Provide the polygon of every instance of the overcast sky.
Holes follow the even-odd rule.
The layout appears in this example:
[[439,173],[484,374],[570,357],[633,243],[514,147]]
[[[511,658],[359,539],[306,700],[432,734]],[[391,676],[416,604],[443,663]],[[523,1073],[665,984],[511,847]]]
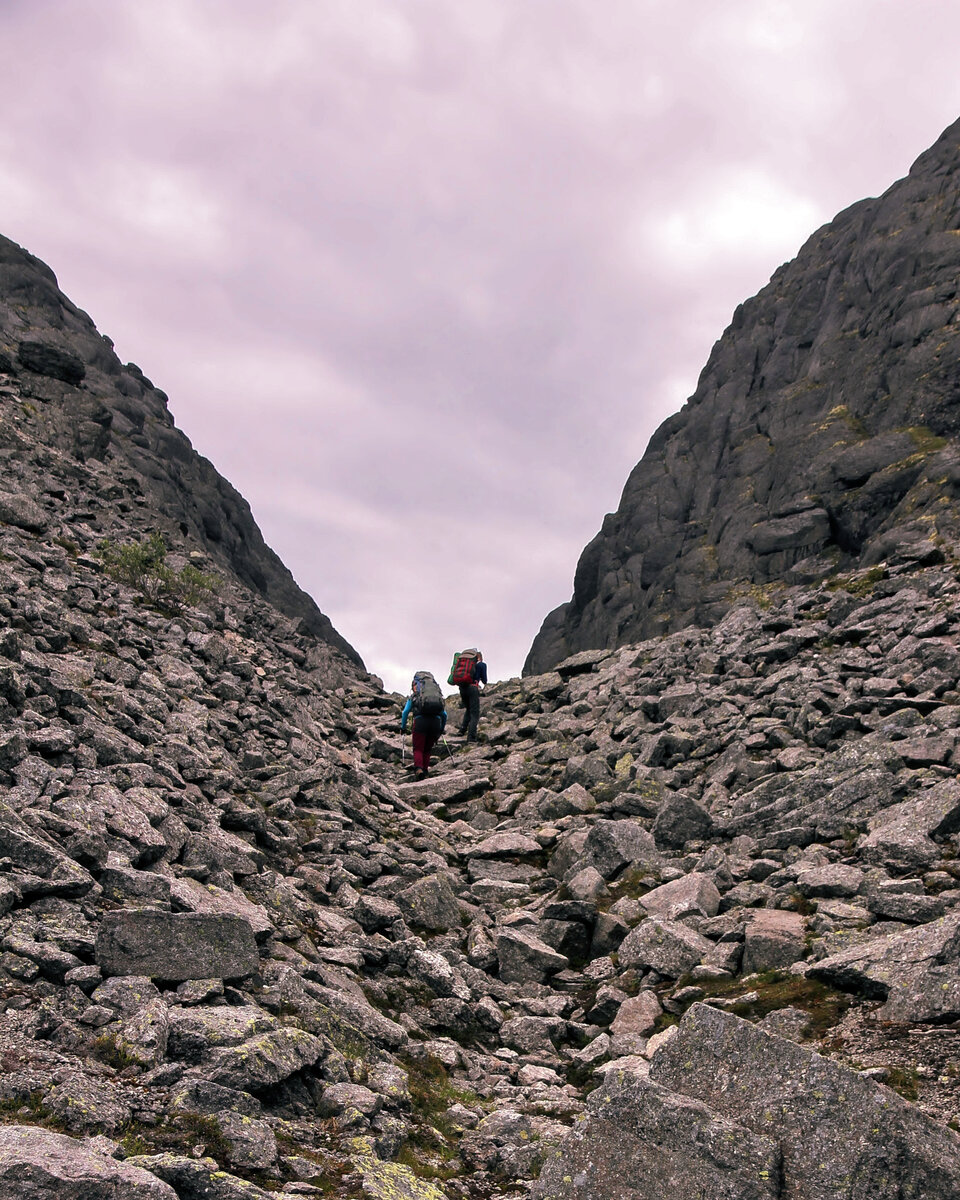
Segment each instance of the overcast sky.
[[577,557],[610,510],[657,424],[681,406],[734,309],[835,212],[890,185],[960,112],[960,4],[944,0],[399,0],[0,0],[3,77],[0,130],[0,230],[51,265],[65,291],[168,396],[177,424],[249,501],[266,538],[375,674],[404,690],[414,668],[445,675],[453,649],[479,643],[495,679],[516,674],[545,614],[570,596]]

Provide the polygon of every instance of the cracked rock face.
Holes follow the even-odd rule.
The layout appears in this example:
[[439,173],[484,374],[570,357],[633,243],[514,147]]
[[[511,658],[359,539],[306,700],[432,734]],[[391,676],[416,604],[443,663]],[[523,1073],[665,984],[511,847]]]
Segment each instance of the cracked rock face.
[[834,572],[896,558],[936,556],[936,530],[956,532],[960,460],[956,441],[960,425],[956,278],[960,257],[955,184],[960,170],[960,125],[953,125],[884,196],[854,204],[809,239],[794,261],[780,268],[759,295],[741,305],[713,350],[690,401],[659,428],[625,485],[619,507],[583,552],[576,569],[572,600],[549,614],[529,653],[524,673],[542,673],[579,650],[623,645],[694,622],[708,624],[719,619],[737,590],[785,579],[816,580]]

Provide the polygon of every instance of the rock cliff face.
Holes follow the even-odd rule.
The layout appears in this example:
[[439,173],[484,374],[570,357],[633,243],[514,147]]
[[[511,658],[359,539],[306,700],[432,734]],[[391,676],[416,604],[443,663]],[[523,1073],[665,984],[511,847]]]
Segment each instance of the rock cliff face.
[[579,649],[616,646],[693,623],[709,624],[719,619],[739,589],[776,580],[813,579],[853,566],[933,553],[937,537],[956,530],[960,464],[958,276],[960,261],[960,122],[916,161],[909,175],[881,197],[857,203],[811,237],[794,261],[777,270],[767,287],[740,307],[713,351],[689,402],[658,429],[625,486],[619,508],[583,552],[575,573],[573,599],[548,615],[528,657],[524,672],[539,673]]
[[[361,666],[360,659],[265,543],[246,502],[175,426],[164,395],[132,364],[121,365],[108,338],[101,336],[88,316],[59,291],[54,271],[9,240],[0,236],[0,375],[7,375],[7,386],[26,402],[34,418],[23,430],[28,439],[65,452],[77,462],[106,466],[96,477],[132,491],[130,503],[187,549],[201,549],[280,610]],[[95,513],[87,521],[94,528],[98,527]]]

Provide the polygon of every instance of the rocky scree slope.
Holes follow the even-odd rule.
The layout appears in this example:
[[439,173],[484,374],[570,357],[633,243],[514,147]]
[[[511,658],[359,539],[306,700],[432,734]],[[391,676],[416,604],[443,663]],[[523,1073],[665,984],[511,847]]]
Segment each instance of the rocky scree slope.
[[957,565],[945,546],[937,563],[910,561],[817,584],[757,591],[711,631],[693,628],[618,650],[580,653],[545,674],[489,688],[479,747],[455,744],[437,777],[409,783],[400,765],[399,696],[388,696],[344,657],[227,574],[201,607],[159,608],[105,571],[98,539],[142,543],[150,526],[135,479],[36,439],[36,408],[10,373],[0,380],[0,423],[8,466],[0,525],[4,581],[0,615],[0,1196],[73,1197],[410,1197],[651,1197],[674,1187],[713,1197],[958,1196],[960,1093],[960,829]]
[[[133,364],[121,364],[108,338],[99,334],[90,318],[60,291],[53,271],[13,242],[0,235],[0,369],[34,417],[30,432],[37,440],[61,450],[79,462],[103,463],[132,493],[127,502],[149,509],[157,527],[196,550],[201,550],[284,613],[302,621],[305,629],[361,665],[359,656],[337,632],[264,541],[245,500],[203,457],[196,453],[167,410],[167,397]],[[97,528],[95,514],[88,523]]]
[[740,588],[777,579],[811,580],[889,559],[904,549],[915,555],[939,535],[954,536],[958,525],[960,396],[956,390],[960,352],[957,282],[960,259],[960,123],[951,126],[883,196],[855,204],[813,235],[792,262],[780,268],[761,292],[738,308],[730,326],[715,346],[687,405],[660,427],[626,483],[617,512],[608,517],[577,563],[572,600],[549,614],[530,651],[524,672],[542,672],[577,650],[621,645],[692,623],[709,624],[720,618]]

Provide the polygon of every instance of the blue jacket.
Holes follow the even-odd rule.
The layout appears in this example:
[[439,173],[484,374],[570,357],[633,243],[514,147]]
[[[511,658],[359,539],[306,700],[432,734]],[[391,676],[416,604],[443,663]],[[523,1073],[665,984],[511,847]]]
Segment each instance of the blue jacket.
[[[407,720],[412,710],[413,697],[409,696],[402,712],[401,721],[401,732],[405,732]],[[447,717],[446,709],[441,713],[441,733],[445,728]]]

